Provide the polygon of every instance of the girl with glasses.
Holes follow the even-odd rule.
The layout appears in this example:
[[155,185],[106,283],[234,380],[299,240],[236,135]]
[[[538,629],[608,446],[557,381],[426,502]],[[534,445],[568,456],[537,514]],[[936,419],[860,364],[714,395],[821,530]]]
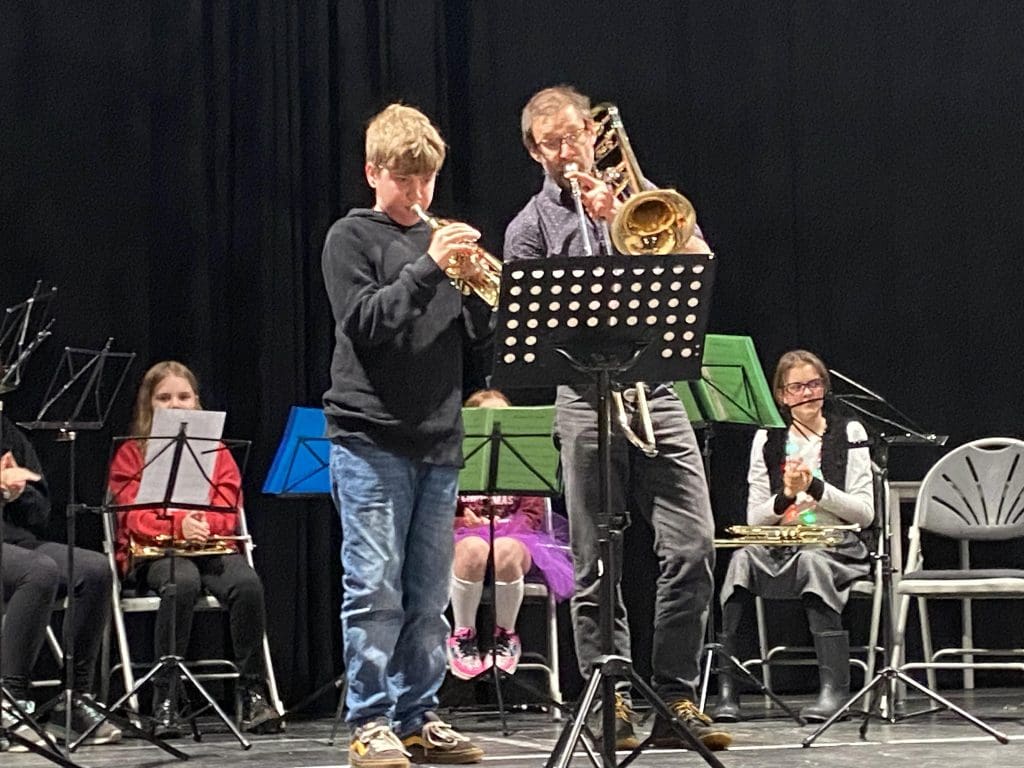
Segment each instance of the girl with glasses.
[[[830,382],[826,366],[816,355],[802,349],[785,353],[776,367],[772,390],[788,428],[757,431],[752,443],[748,476],[747,524],[752,525],[857,525],[867,529],[874,519],[871,466],[866,432],[860,423],[828,412],[824,405]],[[838,546],[831,548],[746,546],[734,552],[720,596],[723,614],[721,642],[730,655],[736,656],[736,639],[744,603],[750,593],[771,599],[800,599],[806,610],[818,659],[820,688],[817,700],[800,712],[807,721],[825,721],[842,706],[849,694],[849,640],[841,620],[852,582],[869,574],[868,550],[858,535],[850,530]],[[717,721],[737,721],[741,719],[735,680],[724,672],[720,677],[719,704],[713,715]]]

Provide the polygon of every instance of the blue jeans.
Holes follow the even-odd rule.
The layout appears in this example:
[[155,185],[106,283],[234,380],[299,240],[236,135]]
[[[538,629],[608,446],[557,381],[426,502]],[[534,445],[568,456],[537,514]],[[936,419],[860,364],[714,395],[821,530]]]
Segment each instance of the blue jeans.
[[332,443],[330,456],[333,498],[341,516],[342,531],[343,596],[341,614],[347,682],[347,722],[356,727],[380,717],[388,718],[402,736],[420,729],[427,711],[437,708],[437,693],[446,672],[445,642],[450,628],[443,614],[448,601],[453,552],[453,521],[456,504],[458,468],[436,466],[405,458],[353,437]]

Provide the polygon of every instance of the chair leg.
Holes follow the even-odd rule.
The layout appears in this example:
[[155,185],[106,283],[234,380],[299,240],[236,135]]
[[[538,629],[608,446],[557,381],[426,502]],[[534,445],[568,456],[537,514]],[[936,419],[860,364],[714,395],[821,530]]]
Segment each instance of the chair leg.
[[[933,662],[933,647],[930,629],[930,620],[926,598],[918,598],[918,606],[920,618],[922,642],[923,653],[925,662]],[[933,690],[937,690],[936,677],[935,669],[930,668],[926,670],[926,676],[928,687]]]
[[[547,633],[547,662],[549,681],[549,690],[551,698],[554,702],[561,704],[563,700],[560,685],[559,647],[557,621],[557,604],[553,595],[549,593],[546,603]],[[552,707],[551,712],[552,721],[561,721],[561,710],[557,707]]]
[[[768,631],[763,599],[759,596],[755,596],[755,608],[759,650],[761,665],[762,680],[766,688],[772,691],[771,672],[771,666],[768,659],[769,648]],[[764,705],[767,710],[772,704],[770,697],[764,696]]]

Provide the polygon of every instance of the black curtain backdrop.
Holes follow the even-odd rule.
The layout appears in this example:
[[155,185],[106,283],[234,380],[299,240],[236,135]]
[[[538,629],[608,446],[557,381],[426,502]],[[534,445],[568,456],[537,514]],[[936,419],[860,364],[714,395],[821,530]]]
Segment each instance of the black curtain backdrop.
[[[787,347],[815,349],[832,366],[880,392],[930,430],[951,435],[951,446],[977,436],[1024,433],[1019,346],[1024,314],[1017,292],[1024,276],[1024,225],[1020,211],[1024,134],[1024,7],[1014,2],[594,2],[349,1],[345,2],[4,2],[0,4],[0,299],[6,307],[27,296],[37,278],[60,287],[53,338],[36,354],[21,390],[5,398],[8,411],[21,420],[33,416],[63,346],[98,347],[109,337],[140,357],[104,431],[79,436],[79,498],[99,500],[111,435],[125,433],[135,386],[146,366],[163,358],[181,358],[199,373],[205,405],[229,410],[228,435],[253,440],[246,501],[270,608],[270,639],[285,699],[292,702],[340,671],[338,524],[328,501],[275,500],[259,492],[290,405],[316,405],[327,384],[332,325],[319,270],[320,247],[329,224],[350,208],[372,202],[362,175],[362,134],[368,118],[394,99],[418,106],[436,121],[451,148],[433,210],[478,225],[488,248],[499,254],[505,225],[540,184],[540,171],[519,142],[519,111],[534,90],[564,81],[619,105],[646,176],[688,195],[720,260],[711,330],[753,335],[767,370]],[[722,523],[741,519],[747,433],[725,433],[712,460],[716,515]],[[66,497],[66,448],[38,433],[59,508]],[[938,452],[905,450],[893,454],[894,476],[916,480]],[[650,619],[642,606],[634,614],[640,668]],[[648,547],[631,548],[640,577],[653,571]],[[98,543],[98,523],[83,521],[85,543]],[[65,521],[58,512],[51,528],[59,538]]]

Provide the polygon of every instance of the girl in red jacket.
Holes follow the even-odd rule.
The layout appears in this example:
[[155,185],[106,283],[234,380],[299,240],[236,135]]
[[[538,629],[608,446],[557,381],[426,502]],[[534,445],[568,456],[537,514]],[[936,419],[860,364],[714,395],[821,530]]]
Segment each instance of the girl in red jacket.
[[[262,653],[265,618],[263,587],[258,575],[231,541],[226,543],[233,553],[175,558],[176,604],[173,608],[176,648],[170,648],[172,601],[162,598],[156,621],[155,650],[157,657],[170,654],[184,656],[188,648],[195,601],[204,588],[228,607],[235,663],[241,675],[243,711],[242,729],[258,732],[281,729],[278,714],[268,702]],[[116,557],[124,573],[143,589],[148,588],[163,598],[170,579],[171,557],[142,560],[129,571],[129,544],[157,544],[157,537],[170,535],[199,548],[211,537],[236,535],[239,531],[238,513],[222,509],[228,507],[238,508],[242,505],[240,472],[230,450],[217,451],[209,502],[219,510],[186,510],[157,507],[126,510],[118,513]],[[109,488],[114,504],[127,506],[135,502],[145,464],[146,443],[151,431],[155,408],[201,409],[198,385],[195,375],[181,363],[166,360],[149,368],[138,390],[132,425],[133,440],[123,442],[114,455],[109,474]],[[182,729],[176,703],[169,695],[168,680],[155,680],[154,716],[159,734],[166,736]]]

